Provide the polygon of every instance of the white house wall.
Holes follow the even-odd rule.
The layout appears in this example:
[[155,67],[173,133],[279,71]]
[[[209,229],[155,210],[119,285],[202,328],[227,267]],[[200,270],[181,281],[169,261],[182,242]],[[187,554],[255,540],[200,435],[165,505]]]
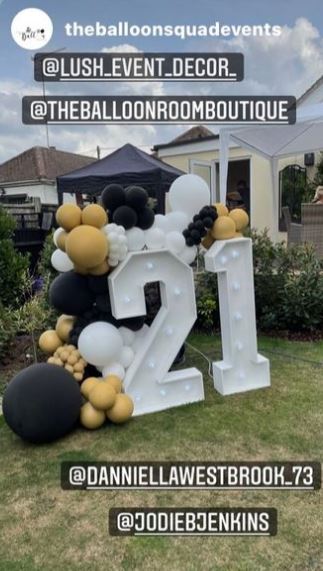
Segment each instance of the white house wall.
[[[20,184],[7,186],[5,183],[1,183],[0,188],[4,188],[7,196],[18,195],[26,195],[30,198],[40,198],[41,204],[46,205],[58,205],[58,198],[56,184]],[[64,193],[63,198],[63,202],[69,202],[76,203],[75,195]]]

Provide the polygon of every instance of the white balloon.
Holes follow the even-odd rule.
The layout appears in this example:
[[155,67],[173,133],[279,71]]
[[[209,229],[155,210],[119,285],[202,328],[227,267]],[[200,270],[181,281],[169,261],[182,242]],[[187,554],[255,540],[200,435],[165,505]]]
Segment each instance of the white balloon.
[[56,247],[58,247],[57,240],[59,235],[63,232],[64,232],[64,229],[60,227],[56,229],[53,235],[53,241]]
[[124,346],[121,350],[118,356],[118,360],[122,366],[126,369],[130,366],[134,358],[135,354],[133,349],[129,346]]
[[108,264],[112,267],[116,267],[118,265],[119,259],[118,257],[112,256],[108,258]]
[[169,231],[177,231],[182,232],[188,225],[190,221],[191,221],[189,217],[185,212],[179,211],[175,211],[167,214],[166,217],[167,224]]
[[102,373],[103,377],[105,377],[109,375],[115,375],[121,379],[122,380],[124,379],[125,375],[125,370],[123,366],[118,362],[117,361],[113,361],[108,364],[103,368]]
[[166,244],[169,249],[170,250],[176,254],[180,254],[184,248],[185,246],[185,239],[182,233],[181,233],[177,231],[173,231],[166,235]]
[[183,249],[179,255],[180,259],[182,260],[189,265],[195,260],[197,253],[197,247],[195,246],[189,247],[185,245],[184,249]]
[[146,246],[150,249],[156,249],[163,248],[165,244],[166,235],[165,234],[160,228],[151,228],[145,232],[145,238]]
[[169,230],[168,223],[167,219],[165,215],[158,214],[156,215],[155,216],[154,223],[152,227],[153,228],[158,228],[164,231],[164,232],[168,232]]
[[122,234],[124,235],[119,235],[119,244],[127,247],[127,239],[126,235]]
[[131,346],[135,339],[135,334],[133,331],[126,327],[123,326],[119,328],[119,333],[121,334],[124,344],[128,346]]
[[120,351],[123,345],[123,341],[118,329],[109,323],[97,321],[85,327],[80,334],[78,342],[78,348],[82,356],[87,362],[96,366],[106,366],[113,358],[114,360]]
[[135,335],[135,339],[132,345],[132,349],[133,349],[135,353],[139,350],[143,343],[145,337],[149,331],[150,327],[146,324],[144,324],[141,329],[136,332]]
[[118,254],[119,250],[119,245],[116,243],[112,243],[109,247],[109,253],[111,254],[115,253]]
[[118,243],[118,235],[116,231],[113,231],[109,232],[109,243],[114,244],[114,243]]
[[72,261],[70,259],[66,253],[58,249],[53,252],[53,253],[51,257],[51,263],[54,268],[55,269],[59,272],[66,272],[72,270],[74,266]]
[[139,251],[143,249],[145,245],[145,234],[143,230],[139,228],[135,227],[134,227],[129,230],[126,233],[128,248],[129,251]]
[[191,219],[204,206],[210,204],[210,191],[206,182],[199,176],[192,174],[188,174],[178,177],[172,184],[169,191],[169,203],[173,211],[178,211],[185,212]]
[[150,328],[147,324],[145,324],[136,332],[136,336],[139,337],[143,338],[148,332]]
[[114,223],[108,223],[110,224],[106,224],[102,229],[103,232],[108,235],[112,232],[115,232],[117,227],[118,226]]

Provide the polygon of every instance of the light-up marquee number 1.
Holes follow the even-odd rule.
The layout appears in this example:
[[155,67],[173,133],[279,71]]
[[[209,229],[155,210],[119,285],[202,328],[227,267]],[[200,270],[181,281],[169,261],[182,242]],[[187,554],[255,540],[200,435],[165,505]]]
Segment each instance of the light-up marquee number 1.
[[205,270],[218,274],[218,281],[223,361],[213,363],[213,372],[214,386],[221,394],[226,395],[269,386],[270,380],[269,361],[257,352],[257,346],[254,288],[252,253],[252,240],[245,238],[239,238],[230,240],[215,242],[205,255]]
[[168,250],[144,251],[130,253],[125,260],[109,277],[109,287],[112,311],[117,320],[146,314],[144,287],[148,282],[159,282],[161,293],[161,307],[151,326],[142,341],[134,360],[128,369],[124,381],[125,391],[134,399],[134,415],[145,414],[205,399],[202,374],[194,368],[168,372],[196,319],[195,290],[192,269]]

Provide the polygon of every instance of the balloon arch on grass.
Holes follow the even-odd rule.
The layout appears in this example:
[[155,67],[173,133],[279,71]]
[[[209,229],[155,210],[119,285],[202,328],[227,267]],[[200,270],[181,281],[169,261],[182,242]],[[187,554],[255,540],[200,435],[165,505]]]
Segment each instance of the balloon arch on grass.
[[[56,219],[59,226],[53,237],[56,248],[50,262],[59,273],[50,286],[50,304],[61,314],[52,330],[45,331],[40,337],[39,346],[47,355],[47,363],[33,365],[22,371],[9,383],[3,399],[3,412],[8,425],[23,439],[36,443],[53,441],[70,431],[78,421],[87,429],[97,429],[107,422],[124,423],[133,415],[137,416],[205,399],[202,374],[195,368],[169,371],[196,319],[196,307],[192,265],[199,250],[204,254],[206,270],[218,274],[223,353],[223,360],[213,364],[214,387],[223,395],[268,386],[270,381],[268,360],[257,353],[251,240],[243,237],[242,232],[248,224],[248,215],[241,209],[228,210],[224,204],[209,205],[209,188],[201,178],[195,175],[182,175],[174,181],[169,192],[170,214],[158,215],[148,206],[148,193],[139,186],[123,187],[114,183],[105,188],[101,197],[101,205],[91,203],[82,210],[75,204],[64,204],[57,209]],[[146,321],[148,300],[145,285],[159,283],[160,307],[149,327]]]

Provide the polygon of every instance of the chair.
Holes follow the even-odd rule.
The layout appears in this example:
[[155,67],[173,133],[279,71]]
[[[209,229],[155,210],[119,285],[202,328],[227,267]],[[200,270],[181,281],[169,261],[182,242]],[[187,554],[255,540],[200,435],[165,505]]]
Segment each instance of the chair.
[[287,246],[290,247],[296,244],[300,244],[302,240],[302,224],[299,224],[292,222],[289,207],[285,206],[286,207],[282,207],[282,211],[286,226],[287,234]]
[[302,218],[302,226],[301,239],[302,243],[313,243],[317,256],[321,259],[323,259],[323,204],[301,204]]

